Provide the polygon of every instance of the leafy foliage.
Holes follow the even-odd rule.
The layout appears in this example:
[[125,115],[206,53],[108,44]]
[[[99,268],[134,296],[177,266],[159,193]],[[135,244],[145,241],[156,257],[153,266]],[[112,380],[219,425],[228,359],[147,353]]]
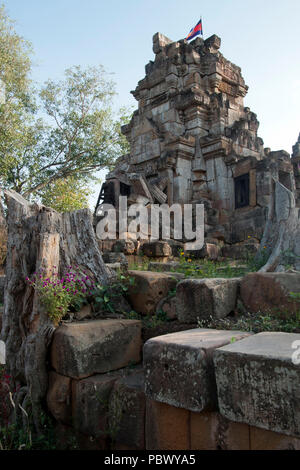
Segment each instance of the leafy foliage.
[[58,180],[46,186],[40,195],[43,204],[52,208],[61,213],[85,208],[89,206],[88,201],[88,197],[92,192],[84,181],[77,181],[73,176],[68,178]]
[[99,310],[102,312],[116,313],[116,306],[119,302],[118,301],[122,295],[126,295],[130,286],[134,285],[135,279],[130,276],[125,274],[119,273],[116,280],[110,283],[110,285],[96,285],[92,293],[93,295],[95,310]]
[[[112,100],[115,95],[115,85],[102,66],[82,68],[78,65],[67,69],[63,80],[58,81],[48,80],[39,92],[33,88],[30,78],[32,49],[30,44],[15,32],[13,23],[2,6],[0,10],[0,78],[5,87],[5,103],[0,104],[0,186],[15,190],[28,198],[46,201],[48,205],[69,210],[86,205],[87,187],[97,171],[106,168],[111,168],[117,158],[128,151],[128,144],[121,132],[121,125],[128,123],[131,112],[122,107],[117,118],[112,108]],[[61,195],[63,190],[65,194],[62,201]]]

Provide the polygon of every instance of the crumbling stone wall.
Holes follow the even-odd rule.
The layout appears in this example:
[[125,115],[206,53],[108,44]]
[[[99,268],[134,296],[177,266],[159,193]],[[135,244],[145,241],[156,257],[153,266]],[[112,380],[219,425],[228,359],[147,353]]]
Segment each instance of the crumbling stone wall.
[[[127,320],[99,320],[91,322],[64,325],[56,330],[51,350],[51,370],[47,398],[48,408],[56,420],[61,446],[67,445],[69,436],[76,436],[81,449],[152,450],[259,450],[300,449],[300,430],[298,393],[300,376],[299,366],[291,360],[297,353],[293,348],[295,341],[299,343],[300,334],[276,333],[262,333],[255,335],[244,332],[196,328],[149,339],[143,346],[143,364],[129,365],[131,360],[138,363],[141,343],[139,322]],[[112,348],[110,334],[120,335],[120,348]],[[65,363],[56,361],[58,341],[64,352]],[[79,354],[80,371],[71,367]],[[91,336],[96,328],[98,334],[92,345]],[[111,359],[107,362],[106,349],[110,351]],[[97,368],[93,367],[93,356],[97,358]],[[132,341],[126,343],[128,336]]]

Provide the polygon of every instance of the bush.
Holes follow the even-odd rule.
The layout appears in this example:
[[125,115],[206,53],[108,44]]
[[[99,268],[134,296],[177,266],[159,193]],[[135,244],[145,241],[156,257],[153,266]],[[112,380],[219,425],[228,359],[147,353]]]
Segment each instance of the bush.
[[86,273],[85,271],[81,272],[78,267],[74,269],[70,266],[68,271],[60,278],[55,265],[49,275],[45,274],[44,270],[40,270],[38,273],[34,273],[32,280],[27,276],[26,281],[41,295],[41,300],[47,310],[48,314],[52,321],[58,322],[67,314],[70,309],[79,310],[83,304],[87,302],[87,297],[92,294],[92,290],[94,287],[94,283]]

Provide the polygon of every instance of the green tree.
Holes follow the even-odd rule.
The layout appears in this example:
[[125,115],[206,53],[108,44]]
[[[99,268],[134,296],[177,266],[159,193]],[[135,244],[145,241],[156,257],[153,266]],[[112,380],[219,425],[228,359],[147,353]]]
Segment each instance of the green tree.
[[[6,86],[6,103],[0,106],[0,181],[2,186],[11,188],[28,198],[46,201],[51,205],[56,206],[55,191],[60,192],[62,187],[74,196],[75,185],[79,188],[86,188],[98,170],[106,168],[111,169],[116,159],[121,155],[128,152],[128,143],[120,131],[121,125],[128,122],[130,112],[122,108],[117,119],[112,109],[112,100],[115,95],[115,85],[102,66],[83,68],[76,66],[66,70],[64,79],[58,82],[49,79],[39,93],[33,90],[29,77],[31,64],[30,57],[30,45],[15,33],[12,23],[2,7],[0,11],[0,74]],[[39,110],[47,117],[43,121],[39,116]],[[82,199],[77,191],[77,199],[82,205]],[[66,196],[65,200],[72,200]]]
[[66,179],[60,179],[46,186],[41,195],[41,201],[44,205],[49,206],[59,212],[66,212],[89,207],[89,203],[88,198],[91,192],[86,181],[79,181],[73,177],[70,177]]
[[31,138],[26,131],[23,132],[25,127],[28,131],[28,117],[32,116],[36,108],[34,100],[34,92],[30,78],[32,48],[29,42],[25,40],[14,31],[14,23],[7,15],[3,5],[0,9],[0,72],[1,86],[4,95],[5,101],[1,100],[0,107],[0,172],[2,183],[6,181],[9,183],[10,172],[17,160],[19,154],[23,149],[27,137]]
[[21,149],[12,149],[13,163],[7,172],[7,184],[27,197],[31,195],[38,196],[44,189],[49,184],[72,177],[79,181],[94,177],[95,172],[103,168],[111,168],[115,159],[119,157],[124,147],[124,143],[120,134],[120,123],[115,120],[111,106],[114,93],[114,84],[108,78],[102,66],[96,67],[90,67],[84,70],[79,65],[65,71],[65,80],[57,83],[49,80],[40,92],[43,111],[47,113],[47,124],[43,123],[41,119],[31,120],[24,127]]

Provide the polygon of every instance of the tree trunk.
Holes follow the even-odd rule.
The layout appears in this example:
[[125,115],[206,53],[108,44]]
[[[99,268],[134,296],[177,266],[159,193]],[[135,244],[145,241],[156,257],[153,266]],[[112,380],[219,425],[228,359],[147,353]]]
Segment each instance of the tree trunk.
[[0,198],[0,270],[2,271],[3,267],[5,263],[7,248],[7,230],[5,217],[1,199],[1,196]]
[[1,338],[6,343],[7,373],[13,378],[13,384],[17,391],[15,398],[16,405],[32,406],[33,418],[36,428],[40,431],[40,415],[48,385],[47,360],[47,351],[54,330],[54,326],[43,306],[38,294],[26,281],[26,276],[30,277],[42,267],[48,275],[55,265],[61,275],[68,266],[76,266],[89,273],[91,277],[98,282],[105,284],[109,282],[112,274],[105,265],[100,254],[92,225],[92,214],[88,209],[62,214],[41,205],[28,203],[24,198],[14,191],[5,191],[8,214],[7,224],[8,228],[8,236],[6,272],[6,284],[4,298],[4,308]]
[[288,269],[300,270],[300,209],[296,207],[294,194],[278,181],[274,181],[273,186],[273,192],[269,208],[268,219],[257,257],[261,257],[266,251],[269,255],[268,261],[260,270],[260,272],[284,271]]

